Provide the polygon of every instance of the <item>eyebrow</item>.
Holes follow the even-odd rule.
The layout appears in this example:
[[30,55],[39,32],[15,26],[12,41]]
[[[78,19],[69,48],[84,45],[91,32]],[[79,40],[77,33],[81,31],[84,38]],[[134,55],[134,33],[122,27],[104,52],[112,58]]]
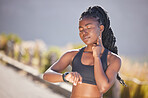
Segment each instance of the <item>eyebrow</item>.
[[[84,26],[90,25],[93,23],[89,23]],[[82,26],[79,26],[79,28],[82,28]]]

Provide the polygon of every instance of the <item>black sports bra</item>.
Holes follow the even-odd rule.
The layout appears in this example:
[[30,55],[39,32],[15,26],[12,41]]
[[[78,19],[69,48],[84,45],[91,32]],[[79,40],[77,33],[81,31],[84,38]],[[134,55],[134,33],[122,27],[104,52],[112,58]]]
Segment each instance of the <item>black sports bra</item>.
[[[83,52],[85,48],[84,46],[83,49],[82,47],[78,53],[77,53],[72,62],[72,71],[74,72],[78,72],[82,77],[82,83],[86,83],[96,85],[96,83],[94,75],[94,66],[90,65],[92,66],[82,64],[81,59]],[[109,50],[105,49],[101,57],[101,60],[104,72],[106,71],[107,67],[107,57],[108,51]]]

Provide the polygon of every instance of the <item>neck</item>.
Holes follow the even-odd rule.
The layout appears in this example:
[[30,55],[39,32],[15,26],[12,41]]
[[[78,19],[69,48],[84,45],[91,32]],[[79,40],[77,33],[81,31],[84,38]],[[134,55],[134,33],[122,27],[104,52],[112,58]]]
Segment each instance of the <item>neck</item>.
[[[93,45],[87,45],[84,51],[88,52],[92,52],[92,49]],[[101,45],[102,49],[101,53],[102,55],[105,49],[103,45]]]

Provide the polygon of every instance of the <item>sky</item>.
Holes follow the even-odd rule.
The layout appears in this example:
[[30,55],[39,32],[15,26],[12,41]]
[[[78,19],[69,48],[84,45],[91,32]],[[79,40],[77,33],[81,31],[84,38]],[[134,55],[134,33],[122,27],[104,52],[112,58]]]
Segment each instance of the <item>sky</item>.
[[49,47],[53,45],[56,46],[61,46],[63,47],[70,43],[74,43],[75,44],[80,43],[84,43],[80,40],[78,28],[79,18],[82,12],[86,10],[89,6],[99,5],[101,6],[107,11],[111,21],[111,26],[113,30],[116,37],[117,41],[116,45],[118,46],[119,54],[126,56],[137,57],[137,58],[144,57],[148,57],[148,21],[147,16],[148,18],[148,1],[146,0],[0,0],[0,33],[8,33],[6,34],[12,33],[17,34],[21,39],[26,40],[31,40],[40,39],[44,41]]

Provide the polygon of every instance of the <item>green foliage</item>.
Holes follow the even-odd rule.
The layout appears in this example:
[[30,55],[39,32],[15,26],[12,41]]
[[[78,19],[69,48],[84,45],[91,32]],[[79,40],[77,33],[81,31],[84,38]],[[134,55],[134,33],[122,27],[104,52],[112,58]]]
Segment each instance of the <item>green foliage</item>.
[[[32,51],[34,51],[34,57],[32,58],[36,58],[38,61],[39,55],[42,57],[42,66],[39,67],[39,71],[42,73],[43,73],[55,62],[60,58],[62,52],[60,48],[56,46],[53,46],[49,48],[48,51],[41,51],[42,55],[41,56],[39,52],[40,52],[38,48],[36,48]],[[127,76],[132,76],[136,78],[138,77],[141,80],[148,80],[147,77],[147,63],[145,63],[142,65],[145,65],[141,67],[142,64],[141,64],[132,62],[126,59],[123,59],[123,65],[120,71],[121,73],[126,75]],[[148,98],[148,92],[147,94],[148,88],[148,84],[143,85],[137,84],[131,81],[125,81],[128,86],[129,87],[125,87],[121,86],[121,98]],[[1,34],[0,35],[0,49],[5,49],[7,44],[8,39],[9,40],[13,40],[15,44],[16,43],[19,44],[21,43],[21,39],[15,34],[7,34],[3,33]],[[22,49],[25,51],[22,54],[21,61],[26,64],[28,63],[29,59],[29,50],[27,49]],[[112,87],[104,96],[104,98],[112,98],[113,94],[112,93]],[[72,47],[74,49],[78,49],[83,47],[85,45],[83,44],[73,44]],[[15,57],[14,57],[16,60],[19,54],[15,51]],[[141,71],[139,72],[139,68]],[[138,72],[140,73],[138,74],[137,74]],[[135,64],[136,66],[133,65]],[[131,70],[132,68],[132,72]],[[132,65],[134,66],[131,66]]]
[[19,38],[16,34],[10,33],[12,34],[8,34],[7,37],[8,40],[12,40],[16,43],[20,44],[21,42],[20,36]]
[[5,50],[7,47],[7,43],[9,40],[13,40],[14,42],[15,43],[20,44],[21,42],[21,38],[16,35],[17,34],[11,34],[13,33],[9,34],[1,33],[0,36],[0,48],[1,50]]
[[129,87],[125,87],[121,86],[121,98],[148,98],[148,92],[147,94],[148,88],[148,84],[142,84],[144,85],[134,83],[133,81],[126,81],[126,83],[128,86]]
[[5,50],[6,49],[7,41],[7,35],[3,33],[1,34],[0,35],[0,50]]
[[129,87],[123,87],[123,88],[121,92],[121,98],[130,98],[130,92]]
[[29,50],[27,49],[26,48],[22,56],[22,62],[26,64],[28,63],[29,59]]

